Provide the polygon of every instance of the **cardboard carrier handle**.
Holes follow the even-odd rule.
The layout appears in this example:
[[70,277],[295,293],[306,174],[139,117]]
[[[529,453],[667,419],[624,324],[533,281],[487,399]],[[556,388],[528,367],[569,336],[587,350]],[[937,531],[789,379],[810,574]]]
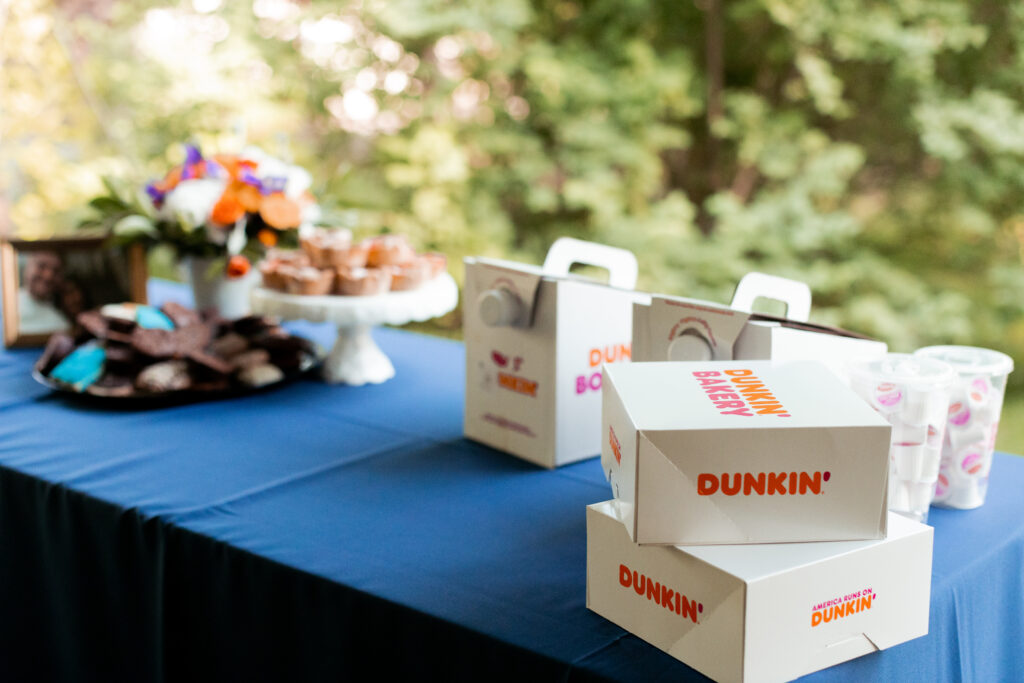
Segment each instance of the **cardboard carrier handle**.
[[749,272],[738,283],[731,305],[732,308],[750,313],[756,298],[761,297],[782,302],[786,305],[786,317],[797,322],[808,322],[811,305],[811,291],[807,284],[803,282],[757,272]]
[[578,263],[601,267],[609,271],[609,286],[625,289],[634,289],[638,274],[638,265],[634,254],[627,250],[567,237],[563,237],[556,240],[549,249],[543,265],[543,271],[547,274],[562,276],[568,275],[571,264]]

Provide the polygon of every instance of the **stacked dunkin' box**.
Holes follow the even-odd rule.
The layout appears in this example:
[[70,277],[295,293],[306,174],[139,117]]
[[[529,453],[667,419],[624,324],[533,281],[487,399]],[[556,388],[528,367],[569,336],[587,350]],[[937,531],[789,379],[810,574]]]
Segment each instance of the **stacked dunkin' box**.
[[718,681],[784,681],[927,634],[932,550],[932,528],[886,512],[890,425],[823,364],[813,361],[734,361],[646,362],[604,367],[601,460],[615,499],[588,507],[587,607]]
[[[847,359],[885,355],[886,344],[807,322],[811,294],[804,284],[754,273],[743,279],[730,305],[634,292],[637,262],[629,252],[575,240],[556,241],[542,267],[479,258],[467,259],[465,288],[466,386],[464,432],[470,438],[548,468],[599,455],[615,498],[588,508],[587,605],[597,612],[717,681],[772,681],[789,679],[921,636],[928,631],[932,528],[886,512],[890,425],[837,377]],[[576,278],[568,272],[571,263],[599,265],[610,273],[607,285]],[[781,300],[787,307],[786,318],[752,314],[750,305],[759,297]]]

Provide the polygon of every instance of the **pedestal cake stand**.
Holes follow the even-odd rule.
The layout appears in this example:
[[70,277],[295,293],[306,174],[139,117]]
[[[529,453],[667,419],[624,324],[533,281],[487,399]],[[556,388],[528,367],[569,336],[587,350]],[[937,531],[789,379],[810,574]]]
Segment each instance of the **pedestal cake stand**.
[[442,315],[454,309],[458,300],[458,287],[449,273],[443,273],[415,290],[394,292],[372,296],[312,296],[289,294],[261,287],[252,290],[251,300],[254,313],[277,316],[286,320],[304,319],[313,322],[330,322],[338,327],[337,342],[324,362],[323,375],[327,382],[354,385],[385,382],[396,374],[393,364],[373,340],[370,332],[373,327],[383,324],[399,325],[415,321],[419,322]]

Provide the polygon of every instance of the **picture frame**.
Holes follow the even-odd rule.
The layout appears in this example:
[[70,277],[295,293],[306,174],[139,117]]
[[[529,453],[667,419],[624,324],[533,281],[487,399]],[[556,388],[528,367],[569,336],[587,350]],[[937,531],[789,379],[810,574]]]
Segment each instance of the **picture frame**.
[[11,238],[0,239],[0,300],[3,323],[4,347],[36,346],[44,344],[54,332],[74,330],[76,313],[111,303],[131,302],[147,303],[146,288],[147,272],[145,252],[143,245],[111,246],[103,235],[30,240]]

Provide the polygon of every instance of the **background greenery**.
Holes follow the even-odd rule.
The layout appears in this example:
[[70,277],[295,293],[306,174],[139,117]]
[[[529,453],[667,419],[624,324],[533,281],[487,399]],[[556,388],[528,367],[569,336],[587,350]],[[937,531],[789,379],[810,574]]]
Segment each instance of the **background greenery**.
[[[726,302],[738,277],[753,269],[806,280],[814,291],[813,319],[876,335],[901,352],[934,343],[974,344],[1000,349],[1019,359],[1024,351],[1021,187],[1024,183],[1024,5],[999,1],[937,0],[459,0],[366,0],[344,3],[281,0],[145,2],[12,0],[0,16],[2,111],[0,138],[0,220],[29,237],[74,225],[105,173],[143,183],[183,155],[179,143],[192,138],[217,151],[232,151],[246,138],[310,168],[322,203],[346,211],[363,231],[396,230],[458,262],[464,255],[485,254],[537,262],[556,235],[571,235],[630,248],[640,257],[641,288]],[[999,447],[1024,452],[1024,371],[1015,373]],[[457,313],[439,323],[450,333],[460,328]]]

